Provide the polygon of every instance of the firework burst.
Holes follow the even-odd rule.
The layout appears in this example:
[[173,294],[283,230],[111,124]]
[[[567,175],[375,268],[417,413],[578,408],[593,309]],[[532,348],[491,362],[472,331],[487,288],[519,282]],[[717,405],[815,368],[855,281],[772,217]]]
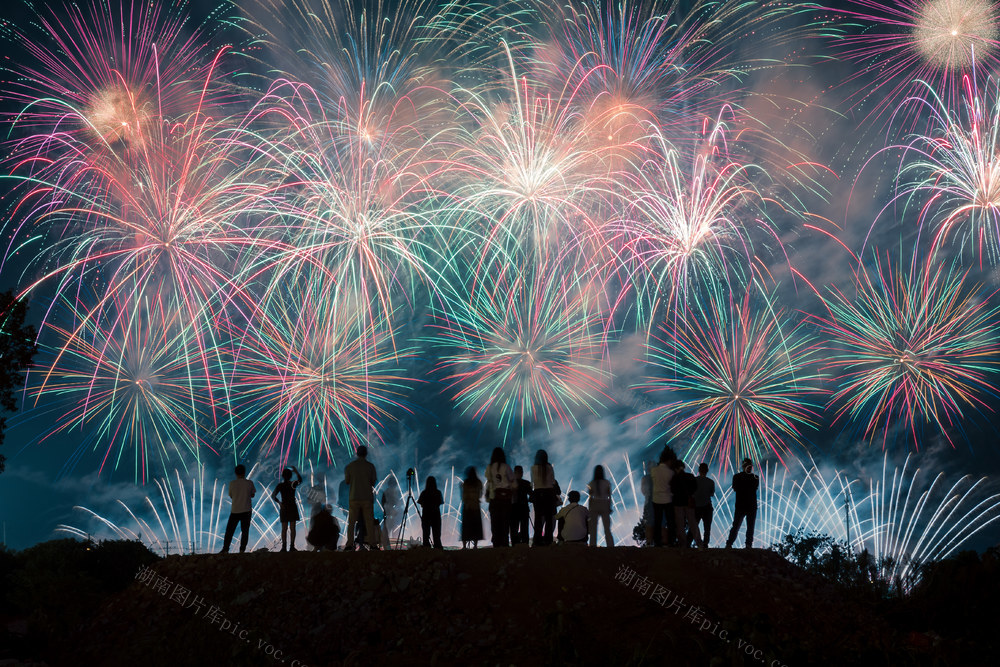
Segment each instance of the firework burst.
[[666,425],[669,437],[683,436],[691,441],[684,458],[713,461],[723,472],[746,456],[758,462],[769,452],[783,461],[790,450],[801,447],[804,429],[818,425],[818,372],[814,369],[815,355],[808,336],[796,326],[790,328],[787,318],[770,301],[755,309],[749,289],[740,301],[718,297],[710,298],[705,306],[692,307],[684,318],[663,322],[647,347],[648,362],[658,373],[635,387],[654,394],[666,392],[665,401],[642,414],[656,415],[658,425]]
[[49,323],[42,339],[55,335],[57,344],[43,348],[46,359],[30,374],[29,391],[37,404],[44,399],[55,416],[50,433],[84,434],[71,466],[88,446],[104,450],[100,466],[116,469],[131,458],[136,480],[145,482],[149,476],[151,463],[156,462],[158,469],[176,461],[177,456],[189,454],[197,461],[209,435],[204,428],[218,419],[212,395],[215,378],[203,376],[198,368],[217,367],[215,361],[198,361],[198,331],[157,295],[137,295],[127,301],[116,301],[102,321],[79,311],[75,304],[63,300],[58,307],[59,318],[68,321],[67,327]]
[[441,373],[455,391],[458,407],[478,420],[496,419],[505,433],[514,429],[523,435],[528,426],[538,422],[548,428],[553,421],[576,425],[578,411],[594,412],[606,400],[607,374],[602,366],[605,326],[597,299],[586,282],[573,283],[557,263],[542,266],[532,265],[521,271],[505,261],[486,266],[480,279],[469,278],[465,290],[455,295],[447,314],[442,313],[435,327],[440,333],[433,342],[441,346]]
[[463,89],[456,94],[462,105],[462,126],[470,128],[457,147],[453,161],[456,197],[463,202],[463,214],[467,226],[493,246],[510,247],[515,244],[538,256],[548,254],[565,255],[567,248],[584,247],[600,252],[600,244],[590,244],[599,223],[593,217],[595,193],[606,192],[606,175],[600,170],[601,153],[588,138],[588,127],[572,103],[574,91],[567,86],[554,91],[530,82],[528,77],[517,73],[514,59],[508,50],[508,69],[499,102],[494,91]]
[[248,326],[226,325],[235,342],[232,383],[240,387],[241,409],[235,421],[239,441],[245,443],[245,454],[253,443],[259,443],[262,453],[277,452],[282,465],[293,460],[302,466],[310,458],[332,462],[339,446],[350,452],[373,439],[378,439],[397,411],[406,409],[402,402],[406,377],[399,365],[408,352],[397,348],[391,322],[384,319],[359,325],[365,311],[373,312],[360,296],[352,305],[342,297],[333,299],[314,282],[273,291]]
[[81,168],[80,164],[141,147],[143,132],[150,132],[156,116],[170,117],[190,111],[189,95],[197,90],[213,64],[205,59],[206,35],[186,29],[185,2],[155,3],[127,2],[117,9],[104,0],[87,9],[71,4],[59,12],[42,11],[37,18],[38,38],[14,28],[14,39],[26,50],[33,65],[20,63],[10,68],[15,76],[8,93],[21,108],[11,120],[28,135],[16,145],[18,158],[39,157],[36,168],[54,170]]
[[991,0],[900,0],[896,2],[882,2],[878,0],[852,0],[843,8],[830,8],[855,26],[837,34],[846,58],[866,64],[864,72],[876,76],[875,83],[857,96],[873,101],[869,116],[877,116],[895,108],[915,80],[925,81],[935,89],[944,91],[950,103],[956,100],[962,75],[979,68],[988,71],[1000,65],[1000,47],[998,27],[1000,8]]
[[914,269],[907,273],[893,270],[891,264],[877,261],[873,269],[855,272],[856,299],[834,289],[826,302],[831,316],[816,320],[833,342],[824,368],[836,376],[838,387],[830,399],[838,407],[836,418],[848,417],[862,424],[866,438],[883,431],[883,444],[895,424],[902,424],[911,432],[913,447],[919,447],[919,435],[926,423],[934,425],[950,439],[949,432],[960,425],[963,409],[988,410],[984,395],[994,392],[991,378],[997,369],[995,328],[996,308],[978,296],[977,290],[964,288],[964,274],[941,268],[925,273]]
[[317,98],[310,87],[284,82],[271,89],[258,109],[260,117],[277,117],[287,122],[280,134],[257,142],[262,168],[259,176],[266,182],[280,183],[273,192],[277,214],[270,219],[270,237],[280,241],[280,247],[257,263],[257,275],[267,276],[271,285],[312,280],[335,299],[341,291],[349,301],[359,294],[370,301],[373,310],[358,326],[389,319],[400,305],[428,299],[437,291],[436,267],[448,261],[441,251],[443,237],[452,231],[441,211],[440,198],[427,181],[436,169],[425,161],[418,145],[405,155],[398,148],[389,156],[382,155],[377,148],[351,139],[341,118],[328,119],[321,110],[315,118],[309,110]]
[[913,178],[913,182],[904,186],[896,199],[908,201],[917,194],[921,206],[920,221],[935,229],[931,252],[936,254],[949,239],[957,242],[962,250],[970,250],[982,260],[987,257],[993,264],[1000,260],[1000,131],[1000,83],[991,78],[983,89],[979,88],[974,78],[966,78],[965,91],[959,110],[953,110],[932,91],[929,100],[921,100],[919,105],[929,107],[931,128],[928,134],[915,136],[906,147],[906,162],[898,174],[901,181]]
[[618,249],[619,261],[632,276],[640,296],[640,308],[649,320],[665,304],[684,303],[698,285],[718,285],[741,273],[746,275],[754,259],[751,237],[753,228],[760,228],[773,238],[777,238],[772,223],[763,215],[768,198],[756,183],[765,172],[761,167],[744,163],[728,152],[725,124],[720,120],[708,124],[703,144],[693,154],[672,147],[660,133],[653,134],[657,149],[626,182],[624,211],[619,221],[608,225],[611,246]]

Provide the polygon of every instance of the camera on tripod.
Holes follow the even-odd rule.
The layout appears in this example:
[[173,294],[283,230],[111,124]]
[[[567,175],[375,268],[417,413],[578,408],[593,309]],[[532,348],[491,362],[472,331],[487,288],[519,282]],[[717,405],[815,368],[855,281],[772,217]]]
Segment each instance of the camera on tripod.
[[406,472],[406,501],[396,540],[396,549],[401,549],[408,515],[411,505],[416,511],[419,518],[420,511],[413,496],[412,489],[416,474],[415,468],[409,468]]

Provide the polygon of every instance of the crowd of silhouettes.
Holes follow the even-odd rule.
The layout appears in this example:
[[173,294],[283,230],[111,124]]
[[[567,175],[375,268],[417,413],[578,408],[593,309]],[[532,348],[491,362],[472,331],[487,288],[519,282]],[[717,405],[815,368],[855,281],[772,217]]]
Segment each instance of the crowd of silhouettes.
[[[611,528],[612,488],[602,465],[595,466],[588,488],[588,506],[580,505],[580,491],[570,490],[563,505],[562,492],[546,450],[536,450],[528,481],[520,464],[512,469],[502,448],[496,447],[480,480],[474,466],[467,467],[461,486],[460,536],[463,548],[476,548],[484,536],[481,501],[487,502],[492,544],[496,548],[529,543],[531,507],[534,511],[531,546],[542,547],[558,543],[597,546],[602,523],[605,546],[615,546]],[[702,462],[695,477],[669,446],[664,448],[657,462],[648,464],[640,487],[646,500],[642,518],[647,546],[707,547],[710,543],[716,482],[708,476],[708,464]],[[359,446],[354,460],[346,466],[339,494],[340,507],[348,513],[345,550],[389,548],[394,529],[402,537],[402,524],[413,500],[410,488],[414,472],[407,471],[407,502],[400,517],[400,495],[388,487],[381,497],[383,518],[381,528],[374,516],[377,476],[375,466],[367,460],[367,447]],[[745,520],[746,524],[745,547],[752,548],[760,479],[752,472],[753,462],[746,458],[732,482],[735,499],[733,521],[725,546],[731,549]],[[233,508],[226,528],[222,552],[228,552],[237,526],[241,527],[240,552],[247,548],[256,485],[246,478],[246,467],[237,465],[229,490]],[[271,497],[278,506],[281,525],[281,551],[295,551],[296,525],[300,518],[295,493],[302,480],[300,472],[293,466],[284,469]],[[421,524],[424,547],[443,548],[441,537],[443,496],[435,477],[429,476],[413,505]],[[307,541],[315,550],[336,550],[341,530],[330,505],[323,502],[314,504]]]
[[[707,548],[710,542],[714,510],[712,501],[716,490],[716,482],[708,476],[708,463],[701,462],[698,477],[687,472],[685,463],[679,460],[674,451],[668,445],[661,453],[658,462],[648,464],[640,487],[646,500],[643,512],[646,543],[655,546],[672,546],[689,547],[693,544],[701,548]],[[735,499],[733,522],[726,543],[726,548],[732,548],[744,519],[747,525],[744,543],[746,548],[752,548],[757,506],[758,476],[752,472],[753,462],[746,458],[742,460],[741,471],[733,477],[732,483]]]

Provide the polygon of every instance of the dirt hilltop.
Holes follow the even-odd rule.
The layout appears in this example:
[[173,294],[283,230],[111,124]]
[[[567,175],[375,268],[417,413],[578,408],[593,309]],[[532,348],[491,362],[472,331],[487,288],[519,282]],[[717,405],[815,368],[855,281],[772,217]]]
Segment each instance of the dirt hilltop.
[[831,585],[806,573],[767,550],[594,549],[562,545],[546,549],[412,550],[384,552],[264,553],[169,557],[138,573],[131,587],[112,598],[72,640],[67,659],[81,665],[290,665],[595,665],[734,665],[919,664],[921,650],[910,634],[893,628],[873,610],[850,605]]

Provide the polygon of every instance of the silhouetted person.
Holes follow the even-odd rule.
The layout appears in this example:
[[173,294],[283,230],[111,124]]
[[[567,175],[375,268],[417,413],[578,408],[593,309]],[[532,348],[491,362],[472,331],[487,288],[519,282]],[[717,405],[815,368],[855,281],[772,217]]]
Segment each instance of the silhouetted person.
[[674,474],[672,463],[676,458],[673,452],[669,447],[665,447],[660,456],[658,464],[651,469],[650,473],[652,486],[653,520],[653,544],[658,547],[663,545],[663,530],[664,520],[666,520],[668,529],[667,534],[668,544],[672,544],[674,539],[674,524],[673,497],[671,487],[671,482]]
[[485,471],[486,487],[486,496],[489,503],[489,509],[491,528],[491,540],[494,547],[500,547],[509,546],[510,515],[515,485],[514,473],[506,461],[506,457],[502,448],[496,446],[492,453],[491,460]]
[[567,494],[568,503],[562,507],[555,516],[559,529],[559,540],[568,544],[586,544],[588,540],[590,531],[589,524],[589,511],[579,503],[580,493],[574,490]]
[[699,466],[699,475],[695,478],[696,488],[694,495],[695,503],[695,518],[701,525],[701,532],[703,544],[706,548],[709,546],[712,521],[714,512],[712,501],[715,491],[715,481],[707,476],[708,464],[703,461]]
[[475,468],[470,466],[466,471],[465,479],[462,483],[462,513],[461,538],[464,550],[470,541],[475,549],[478,545],[478,541],[483,539],[483,530],[480,500],[483,494],[483,483],[477,476]]
[[523,478],[523,467],[519,465],[514,467],[515,479],[516,477],[513,501],[511,508],[511,518],[510,527],[512,544],[528,544],[529,540],[531,483]]
[[671,488],[673,499],[676,526],[679,543],[682,548],[687,548],[692,540],[699,547],[703,546],[695,515],[695,504],[694,495],[696,488],[695,476],[685,470],[685,464],[679,460],[675,464],[675,473],[671,481]]
[[360,445],[357,449],[357,458],[345,467],[345,482],[350,486],[349,499],[348,535],[344,550],[352,550],[354,546],[354,526],[359,519],[364,521],[365,534],[364,539],[369,548],[375,548],[377,544],[376,540],[377,530],[374,518],[374,496],[373,489],[377,481],[375,466],[367,460],[367,448]]
[[[282,472],[283,481],[277,485],[271,497],[279,506],[279,519],[281,523],[281,537],[282,543],[281,552],[285,552],[287,544],[287,535],[290,531],[291,541],[290,551],[296,551],[295,543],[296,535],[296,523],[300,518],[295,498],[295,490],[302,482],[302,478],[295,465],[290,468],[285,468]],[[295,482],[291,481],[293,470],[297,478]]]
[[311,527],[306,539],[309,544],[313,546],[316,551],[320,551],[324,549],[336,550],[339,539],[340,529],[339,525],[333,516],[331,505],[324,505],[312,518]]
[[253,482],[246,479],[246,467],[241,464],[236,466],[234,470],[236,478],[229,483],[229,495],[232,501],[231,513],[226,527],[223,546],[220,553],[228,553],[237,524],[241,526],[240,549],[241,553],[245,552],[248,543],[252,512],[252,503],[251,499],[255,496],[256,488]]
[[428,476],[424,489],[419,496],[417,502],[422,507],[421,520],[423,539],[423,546],[427,547],[431,546],[431,536],[433,536],[433,549],[443,549],[441,542],[441,506],[443,502],[443,496],[437,486],[436,477]]
[[742,463],[742,471],[733,476],[732,487],[735,497],[735,505],[732,526],[726,544],[726,548],[731,548],[738,534],[741,525],[745,517],[747,523],[745,543],[745,548],[752,548],[754,528],[758,508],[757,493],[759,485],[759,477],[751,472],[753,465],[751,459],[745,458]]
[[588,486],[589,492],[589,499],[588,506],[590,518],[590,546],[596,547],[598,542],[598,518],[603,522],[606,546],[610,547],[614,546],[611,530],[611,522],[610,517],[612,509],[611,496],[611,483],[606,479],[603,466],[597,465],[594,470],[594,477]]
[[549,463],[547,453],[544,449],[538,449],[535,454],[534,463],[531,469],[531,479],[532,489],[531,500],[534,505],[534,546],[544,546],[551,545],[553,541],[554,520],[557,506],[557,484],[553,468]]

